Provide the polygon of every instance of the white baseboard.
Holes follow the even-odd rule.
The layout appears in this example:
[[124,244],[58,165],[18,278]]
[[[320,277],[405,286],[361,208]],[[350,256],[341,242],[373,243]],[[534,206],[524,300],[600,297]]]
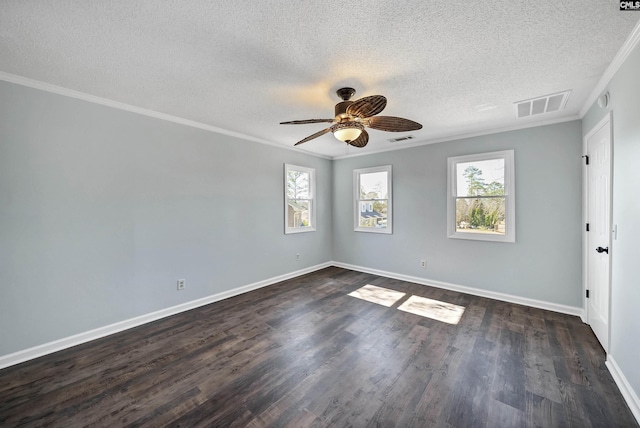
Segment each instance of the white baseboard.
[[[553,311],[577,316],[584,317],[582,308],[563,305],[526,298],[438,281],[333,261],[324,263],[257,282],[171,307],[71,336],[6,355],[0,357],[0,369],[8,367],[116,333],[173,315],[280,282],[332,266],[435,287],[464,293]],[[608,354],[606,364],[636,420],[640,423],[640,400],[612,356]]]
[[14,365],[78,345],[116,333],[154,321],[218,301],[254,290],[286,280],[319,270],[334,265],[330,261],[321,264],[274,277],[205,297],[129,319],[85,332],[5,355],[0,357],[0,369]]
[[333,261],[332,265],[338,267],[357,271],[420,284],[459,292],[503,301],[552,311],[577,316],[583,319],[583,308],[564,305],[533,299],[475,288],[450,283],[401,274],[375,269],[338,262]]
[[331,266],[343,268],[440,288],[469,294],[553,311],[583,317],[583,308],[562,305],[501,293],[417,277],[333,261],[324,263],[264,280],[171,307],[167,308],[88,331],[6,355],[0,357],[0,369],[14,365],[81,344],[167,317],[218,301],[322,269]]
[[631,411],[639,424],[640,424],[640,399],[629,383],[613,357],[609,354],[605,363]]

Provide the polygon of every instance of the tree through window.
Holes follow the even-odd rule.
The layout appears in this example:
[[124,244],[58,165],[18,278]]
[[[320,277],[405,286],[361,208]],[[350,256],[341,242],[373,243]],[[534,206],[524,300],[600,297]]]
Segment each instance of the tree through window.
[[511,242],[515,242],[515,217],[513,163],[513,150],[449,158],[449,176],[450,200],[448,205],[449,217],[448,221],[450,238],[477,239]]

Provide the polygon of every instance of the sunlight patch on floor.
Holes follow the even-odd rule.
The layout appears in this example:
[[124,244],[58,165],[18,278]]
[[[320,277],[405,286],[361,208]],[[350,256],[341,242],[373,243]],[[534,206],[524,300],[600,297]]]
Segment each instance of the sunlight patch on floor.
[[404,297],[406,293],[401,292],[368,284],[348,294],[353,297],[354,297],[385,306],[390,307],[399,300]]
[[464,307],[436,300],[435,300],[413,295],[397,308],[397,309],[407,312],[432,319],[451,324],[458,324],[466,308]]

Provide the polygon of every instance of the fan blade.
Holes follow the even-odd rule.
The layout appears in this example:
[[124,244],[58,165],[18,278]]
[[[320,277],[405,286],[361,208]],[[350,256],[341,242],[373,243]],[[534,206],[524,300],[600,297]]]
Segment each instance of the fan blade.
[[374,95],[359,99],[347,107],[346,113],[361,118],[367,118],[375,115],[381,112],[386,106],[386,98],[381,95]]
[[311,135],[296,143],[294,146],[304,143],[321,136],[329,132],[330,131],[330,127],[326,129],[322,130]]
[[373,129],[392,132],[402,132],[422,129],[422,125],[416,122],[407,119],[389,116],[379,116],[368,119],[368,126]]
[[334,119],[310,119],[306,120],[296,120],[292,121],[282,122],[279,124],[301,124],[322,123],[332,123],[336,120]]
[[363,130],[358,138],[352,141],[348,142],[348,144],[352,145],[352,146],[361,148],[366,146],[368,142],[369,138],[369,136],[367,132]]

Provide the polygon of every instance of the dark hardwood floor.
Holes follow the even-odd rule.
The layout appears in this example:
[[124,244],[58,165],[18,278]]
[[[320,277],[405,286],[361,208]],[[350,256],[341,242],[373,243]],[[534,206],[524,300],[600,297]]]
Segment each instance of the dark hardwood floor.
[[[638,426],[604,364],[604,352],[588,327],[575,317],[337,268],[328,268],[66,350],[0,371],[0,427],[26,426],[134,426],[345,427],[634,427]],[[460,323],[449,324],[396,309],[412,294],[465,307]],[[347,295],[367,283],[408,293],[390,308]]]

